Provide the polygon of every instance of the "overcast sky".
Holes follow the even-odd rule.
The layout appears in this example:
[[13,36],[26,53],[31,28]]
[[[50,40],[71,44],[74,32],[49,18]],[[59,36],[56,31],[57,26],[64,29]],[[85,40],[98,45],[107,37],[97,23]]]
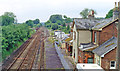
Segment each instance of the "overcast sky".
[[4,14],[4,12],[13,12],[17,17],[19,23],[24,22],[29,19],[34,19],[39,18],[41,22],[44,22],[48,20],[50,16],[51,15],[56,14],[60,14],[65,15],[72,18],[78,18],[82,17],[78,14],[85,8],[88,8],[96,10],[97,14],[96,16],[99,17],[105,17],[106,13],[111,9],[114,8],[114,3],[115,1],[118,2],[119,0],[0,0],[0,15]]

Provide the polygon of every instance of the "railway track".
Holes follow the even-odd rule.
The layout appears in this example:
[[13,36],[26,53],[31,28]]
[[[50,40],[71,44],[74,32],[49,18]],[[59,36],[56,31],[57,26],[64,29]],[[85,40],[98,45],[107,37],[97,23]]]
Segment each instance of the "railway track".
[[[29,42],[25,42],[27,43],[22,46],[21,47],[21,48],[25,48],[20,52],[19,51],[18,55],[17,54],[13,60],[11,61],[13,62],[9,61],[11,62],[7,67],[6,65],[7,69],[6,67],[7,71],[8,71],[12,69],[14,69],[18,71],[24,69],[29,69],[27,70],[35,69],[39,69],[44,68],[44,40],[47,36],[46,37],[47,34],[47,32],[43,27],[41,28],[33,35],[31,39],[29,39]],[[20,50],[16,50],[18,51]]]

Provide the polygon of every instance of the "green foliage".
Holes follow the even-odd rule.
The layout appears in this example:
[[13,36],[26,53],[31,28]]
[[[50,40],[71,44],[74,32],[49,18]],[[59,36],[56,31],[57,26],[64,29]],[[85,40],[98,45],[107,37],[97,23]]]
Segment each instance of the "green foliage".
[[67,27],[67,30],[71,29],[70,28],[69,24]]
[[71,18],[66,18],[65,21],[65,23],[69,23],[73,21],[72,20]]
[[80,14],[82,17],[83,18],[88,18],[89,12],[93,10],[95,15],[96,14],[97,14],[95,10],[86,8],[80,12]]
[[53,23],[56,23],[57,21],[58,20],[63,21],[62,16],[63,15],[51,15],[49,20]]
[[40,20],[38,19],[36,19],[32,22],[35,24],[39,24],[40,22]]
[[63,23],[59,20],[58,20],[55,22],[59,25],[61,25]]
[[86,8],[80,12],[80,14],[82,17],[83,18],[87,18],[87,17],[89,13],[89,9],[87,8]]
[[71,30],[69,24],[67,27],[67,33],[70,33]]
[[66,15],[63,16],[66,20],[67,16]]
[[108,15],[107,13],[105,18],[109,18],[113,17],[113,9],[111,9],[108,13]]
[[53,31],[54,30],[58,29],[58,24],[56,23],[55,22],[52,26]]
[[58,25],[58,30],[61,30],[62,28],[62,26],[60,25]]
[[64,22],[63,27],[66,27],[66,24]]
[[5,12],[4,15],[0,16],[2,17],[2,26],[6,26],[11,24],[14,23],[15,23],[16,17],[14,14],[15,13],[9,12]]
[[14,18],[8,16],[4,16],[3,14],[2,19],[2,26],[6,26],[11,24],[14,23]]
[[40,23],[36,25],[36,29],[38,27],[41,27],[43,25]]
[[14,25],[2,26],[2,56],[4,60],[8,55],[9,55],[17,48],[25,41],[29,38],[30,38],[30,37],[33,32],[32,33],[32,29],[29,28],[28,25],[24,24],[18,24]]
[[52,24],[50,20],[49,19],[46,23],[45,21],[45,27],[48,27],[46,28],[51,29]]
[[68,23],[72,22],[72,19],[64,15],[63,17],[65,18],[63,20],[62,15],[53,15],[49,17],[51,18],[46,22],[45,23],[45,27],[49,28],[47,29],[57,30],[61,30],[66,33],[69,33],[70,31],[70,29],[69,28],[71,27],[68,27],[69,31],[68,29],[67,31],[66,24],[64,23]]
[[33,22],[32,20],[28,20],[27,22],[26,20],[26,24],[32,28],[34,23]]
[[5,12],[4,15],[7,16],[14,18],[16,17],[14,13],[12,12]]

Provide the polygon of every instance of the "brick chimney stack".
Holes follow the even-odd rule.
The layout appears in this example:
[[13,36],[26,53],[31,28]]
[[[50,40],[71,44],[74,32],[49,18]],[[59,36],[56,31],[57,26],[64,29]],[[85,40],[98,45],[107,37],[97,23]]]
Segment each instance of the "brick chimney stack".
[[94,10],[91,10],[89,13],[88,18],[94,18]]
[[115,8],[113,10],[113,20],[117,19],[119,15],[119,12],[117,6],[118,8],[117,3],[116,1],[115,4]]

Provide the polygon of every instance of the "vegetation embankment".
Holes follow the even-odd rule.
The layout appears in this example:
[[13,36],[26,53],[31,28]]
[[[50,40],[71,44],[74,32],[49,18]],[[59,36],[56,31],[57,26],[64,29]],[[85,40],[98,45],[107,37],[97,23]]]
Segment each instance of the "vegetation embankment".
[[15,15],[11,12],[5,12],[4,15],[0,16],[2,25],[1,28],[2,28],[1,33],[2,37],[1,35],[0,37],[2,40],[1,39],[2,51],[1,49],[2,53],[2,60],[0,57],[0,61],[4,60],[7,56],[8,56],[15,50],[19,47],[29,38],[30,38],[33,33],[35,33],[35,29],[38,27],[42,26],[40,23],[39,19],[31,20],[29,20],[24,23],[17,23],[17,20]]

